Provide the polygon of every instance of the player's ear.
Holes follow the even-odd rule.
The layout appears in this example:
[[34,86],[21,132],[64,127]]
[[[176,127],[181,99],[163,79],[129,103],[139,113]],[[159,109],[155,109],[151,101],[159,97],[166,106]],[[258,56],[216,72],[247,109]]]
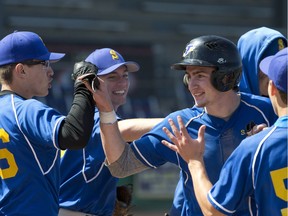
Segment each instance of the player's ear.
[[22,78],[26,75],[26,73],[24,69],[24,65],[21,63],[17,63],[19,64],[16,64],[14,71],[14,73],[17,77]]
[[272,80],[269,80],[268,87],[268,94],[272,96],[274,96],[277,92],[278,91],[276,86],[275,85]]
[[184,86],[188,89],[188,83],[189,82],[188,78],[189,80],[188,75],[186,72],[183,78],[183,82]]

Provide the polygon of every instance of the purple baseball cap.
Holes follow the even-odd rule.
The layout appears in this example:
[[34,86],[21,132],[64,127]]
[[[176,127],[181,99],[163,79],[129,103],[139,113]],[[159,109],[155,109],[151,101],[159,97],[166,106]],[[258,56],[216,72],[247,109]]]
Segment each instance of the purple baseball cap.
[[98,71],[97,75],[103,75],[108,74],[112,72],[121,66],[124,65],[127,67],[127,71],[130,72],[135,72],[139,70],[140,68],[138,64],[138,63],[131,61],[125,61],[121,54],[114,50],[110,48],[103,48],[101,49],[97,49],[88,56],[85,60],[86,62],[90,62],[98,67]]
[[26,31],[16,31],[4,37],[0,42],[0,66],[9,64],[22,62],[28,60],[45,60],[58,61],[66,55],[63,53],[57,53],[49,52],[39,35],[35,33]]
[[286,47],[275,54],[275,55],[264,58],[260,63],[260,68],[262,72],[268,76],[270,80],[272,80],[276,87],[280,90],[286,93],[287,93],[287,67],[288,55],[287,57],[288,52],[288,48]]

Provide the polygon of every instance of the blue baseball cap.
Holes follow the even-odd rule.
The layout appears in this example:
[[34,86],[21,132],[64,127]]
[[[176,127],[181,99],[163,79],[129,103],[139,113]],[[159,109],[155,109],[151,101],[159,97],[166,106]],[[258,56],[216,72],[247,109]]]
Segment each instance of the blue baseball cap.
[[45,60],[58,61],[66,55],[63,53],[57,53],[49,52],[40,36],[35,33],[26,31],[16,31],[4,37],[0,42],[0,66],[9,64],[22,62],[28,60]]
[[121,66],[124,65],[127,67],[127,71],[130,72],[135,72],[139,70],[140,69],[139,65],[135,62],[131,61],[125,61],[121,54],[114,50],[110,48],[103,48],[101,49],[97,49],[88,56],[85,60],[86,62],[90,62],[98,67],[98,71],[97,75],[105,75],[110,73],[114,71]]
[[288,52],[288,48],[286,47],[275,54],[275,55],[264,58],[260,63],[260,68],[262,72],[268,76],[270,80],[272,80],[276,87],[280,90],[286,93],[287,93],[287,67],[288,55],[287,57]]

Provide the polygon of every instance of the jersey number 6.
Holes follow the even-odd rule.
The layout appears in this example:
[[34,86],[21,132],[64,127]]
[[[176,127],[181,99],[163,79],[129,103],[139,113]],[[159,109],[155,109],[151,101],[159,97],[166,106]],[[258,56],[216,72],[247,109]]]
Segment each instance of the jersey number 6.
[[[0,177],[3,179],[11,178],[15,176],[18,170],[18,166],[17,165],[14,157],[12,153],[7,150],[9,149],[5,148],[0,148]],[[9,136],[9,134],[2,128],[0,128],[0,141],[1,139],[3,143],[7,143],[10,141]],[[3,168],[4,162],[6,159],[8,166],[9,167]]]

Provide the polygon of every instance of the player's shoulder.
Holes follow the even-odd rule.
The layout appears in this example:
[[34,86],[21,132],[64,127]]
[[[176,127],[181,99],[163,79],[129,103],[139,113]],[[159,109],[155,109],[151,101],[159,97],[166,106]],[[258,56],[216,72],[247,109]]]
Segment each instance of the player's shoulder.
[[61,113],[55,109],[36,99],[26,99],[28,100],[15,99],[15,106],[17,114],[19,118],[20,119],[29,121],[29,119],[41,119],[39,118],[40,116],[44,117],[45,115],[45,118],[41,118],[42,120],[46,118],[48,118],[50,119],[54,117],[56,118],[64,116]]
[[170,116],[167,117],[173,118],[177,117],[179,114],[182,118],[186,118],[188,119],[193,118],[202,114],[203,112],[203,108],[199,108],[195,106],[192,107],[188,108],[185,108],[174,112],[168,115]]
[[240,94],[241,98],[241,101],[247,105],[251,107],[255,106],[256,107],[261,108],[259,109],[264,109],[268,108],[270,110],[272,108],[272,104],[269,98],[257,95],[254,95],[249,93],[245,93],[241,92]]
[[256,95],[249,93],[241,92],[239,93],[241,97],[242,102],[243,101],[247,101],[246,102],[254,104],[261,103],[271,104],[271,102],[269,98],[267,97]]
[[26,109],[31,111],[32,110],[36,110],[49,109],[53,109],[51,108],[42,102],[36,99],[30,99],[22,101],[21,106],[22,104],[22,107]]
[[46,105],[40,101],[36,99],[26,99],[16,94],[15,94],[11,97],[13,97],[12,102],[14,105],[16,109],[16,110],[21,111],[25,111],[23,112],[29,111],[29,113],[30,113],[36,109],[37,110],[39,110],[39,108]]

